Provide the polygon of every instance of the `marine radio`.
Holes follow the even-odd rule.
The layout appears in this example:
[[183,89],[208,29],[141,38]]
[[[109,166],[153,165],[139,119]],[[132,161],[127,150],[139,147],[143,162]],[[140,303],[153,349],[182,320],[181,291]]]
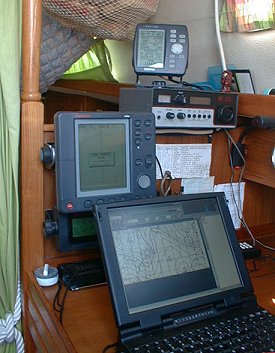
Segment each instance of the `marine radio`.
[[120,90],[120,97],[119,110],[123,112],[129,111],[138,112],[152,112],[155,117],[155,123],[156,129],[191,129],[235,128],[237,121],[238,93],[230,93],[206,91],[186,90],[178,86],[149,86],[151,87],[142,86],[134,88],[124,88]]

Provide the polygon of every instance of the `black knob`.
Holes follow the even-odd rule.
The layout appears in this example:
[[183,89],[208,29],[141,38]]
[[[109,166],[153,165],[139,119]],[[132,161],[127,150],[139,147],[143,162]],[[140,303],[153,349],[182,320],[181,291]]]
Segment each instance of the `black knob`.
[[182,104],[186,104],[186,98],[183,94],[179,94],[175,96],[174,101],[179,104],[184,105]]
[[181,113],[177,113],[177,118],[180,119],[185,119],[186,115],[185,113],[179,112]]
[[55,147],[53,143],[49,143],[45,145],[40,149],[40,159],[47,169],[51,169],[54,166],[55,162]]
[[43,233],[46,237],[57,234],[58,232],[58,223],[55,221],[49,220],[51,219],[47,219],[44,221],[43,228]]
[[227,105],[223,106],[219,106],[217,110],[217,120],[219,120],[221,122],[226,124],[227,123],[231,122],[234,118],[234,111],[232,107]]
[[171,112],[169,112],[166,114],[166,118],[169,119],[174,119],[175,118],[175,114]]

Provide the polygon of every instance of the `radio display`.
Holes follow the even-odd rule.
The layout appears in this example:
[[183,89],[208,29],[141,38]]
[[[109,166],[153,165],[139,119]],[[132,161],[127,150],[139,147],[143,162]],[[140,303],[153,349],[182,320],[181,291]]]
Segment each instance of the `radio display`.
[[160,94],[162,95],[158,95],[158,103],[171,103],[171,96],[169,95]]
[[194,104],[207,105],[211,105],[211,98],[209,97],[192,96],[191,96],[190,99],[190,104]]

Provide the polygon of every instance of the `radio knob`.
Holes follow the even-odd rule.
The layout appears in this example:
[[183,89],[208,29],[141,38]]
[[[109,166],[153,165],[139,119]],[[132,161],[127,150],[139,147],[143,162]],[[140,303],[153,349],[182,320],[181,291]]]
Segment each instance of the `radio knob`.
[[177,94],[174,99],[175,103],[182,105],[186,104],[186,97],[182,94]]
[[185,119],[186,115],[185,113],[179,112],[181,113],[177,113],[177,118],[180,119]]
[[166,118],[169,119],[174,119],[175,118],[175,114],[171,112],[169,112],[166,114]]
[[217,110],[217,120],[222,121],[220,122],[227,123],[234,119],[234,112],[232,107],[227,105],[223,106],[219,106]]

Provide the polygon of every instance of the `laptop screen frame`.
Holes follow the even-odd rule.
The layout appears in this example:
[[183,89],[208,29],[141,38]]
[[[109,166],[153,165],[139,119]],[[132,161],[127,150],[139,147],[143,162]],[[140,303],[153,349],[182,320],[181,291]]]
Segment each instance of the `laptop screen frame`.
[[[235,302],[239,303],[243,295],[253,293],[253,288],[239,245],[235,230],[227,204],[225,197],[223,192],[215,192],[211,193],[194,194],[143,199],[108,204],[98,205],[94,206],[94,212],[97,222],[99,242],[102,253],[112,301],[116,320],[118,327],[137,324],[144,329],[161,326],[163,319],[167,316],[182,312],[187,312],[195,307],[204,306],[215,304],[220,305],[221,303],[234,305]],[[133,313],[129,312],[128,305],[121,276],[112,233],[111,226],[109,222],[109,211],[120,208],[163,203],[167,203],[184,202],[190,200],[201,200],[214,199],[216,200],[230,247],[236,264],[241,283],[239,287],[232,289],[226,290],[226,303],[225,303],[225,294],[220,292],[181,302]]]

